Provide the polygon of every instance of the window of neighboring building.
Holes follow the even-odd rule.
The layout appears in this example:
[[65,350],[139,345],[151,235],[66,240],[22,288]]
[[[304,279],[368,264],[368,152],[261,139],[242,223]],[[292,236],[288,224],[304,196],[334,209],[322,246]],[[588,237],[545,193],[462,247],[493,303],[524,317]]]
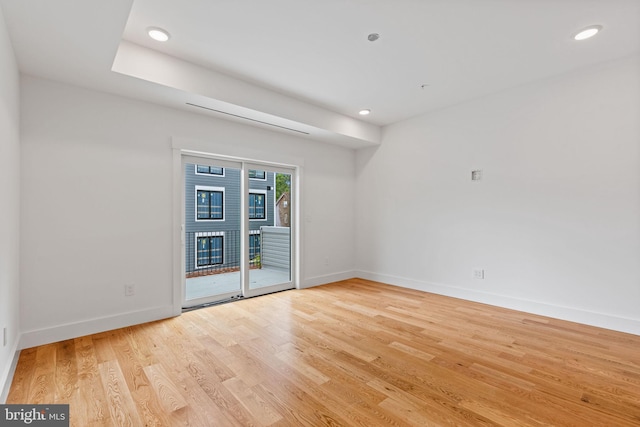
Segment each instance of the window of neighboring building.
[[196,234],[196,253],[197,267],[204,267],[214,265],[223,264],[224,260],[224,235],[204,235]]
[[249,192],[249,219],[266,219],[266,211],[265,204],[266,194],[262,193],[253,193]]
[[252,179],[266,180],[266,173],[265,171],[257,170],[249,170],[249,178]]
[[222,188],[202,187],[196,186],[196,220],[224,220],[224,189]]
[[196,165],[196,174],[211,175],[220,176],[224,176],[224,168],[220,167],[211,166],[203,165]]
[[249,238],[249,258],[251,262],[260,262],[255,259],[260,255],[261,242],[260,241],[261,237],[260,230],[251,230]]

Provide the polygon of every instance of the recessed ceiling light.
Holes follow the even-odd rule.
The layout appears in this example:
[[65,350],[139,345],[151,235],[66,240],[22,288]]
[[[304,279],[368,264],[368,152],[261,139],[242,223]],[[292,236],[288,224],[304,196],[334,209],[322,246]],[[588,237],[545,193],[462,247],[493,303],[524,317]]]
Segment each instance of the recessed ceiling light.
[[363,109],[359,111],[359,114],[365,116],[370,114],[371,112],[371,110],[369,109]]
[[590,38],[594,36],[602,29],[602,25],[592,25],[581,30],[576,34],[574,35],[574,39],[580,41],[580,40],[584,40]]
[[149,27],[147,30],[148,35],[153,39],[157,41],[164,42],[170,39],[170,34],[165,30],[161,28],[155,27]]

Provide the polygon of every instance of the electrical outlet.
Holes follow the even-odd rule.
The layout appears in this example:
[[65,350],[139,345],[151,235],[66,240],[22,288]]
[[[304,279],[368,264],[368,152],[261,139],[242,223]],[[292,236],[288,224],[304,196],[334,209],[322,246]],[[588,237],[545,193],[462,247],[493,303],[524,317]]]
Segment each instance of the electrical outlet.
[[3,329],[3,347],[7,345],[8,338],[7,337],[7,329],[5,326]]
[[135,285],[133,284],[126,284],[125,287],[125,296],[133,296],[135,293]]
[[473,277],[476,279],[484,279],[484,269],[474,269],[473,272]]

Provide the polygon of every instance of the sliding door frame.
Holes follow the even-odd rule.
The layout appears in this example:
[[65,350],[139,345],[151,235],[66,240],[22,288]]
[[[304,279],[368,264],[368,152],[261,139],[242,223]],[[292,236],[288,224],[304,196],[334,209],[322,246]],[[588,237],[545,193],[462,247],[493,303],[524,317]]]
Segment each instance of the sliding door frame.
[[[301,289],[302,266],[300,244],[302,231],[300,218],[302,214],[301,191],[303,164],[302,160],[282,156],[284,161],[278,161],[271,152],[253,152],[249,150],[238,150],[250,154],[245,157],[226,154],[231,147],[223,145],[214,150],[211,146],[204,150],[199,147],[208,144],[174,138],[172,143],[173,153],[173,267],[173,306],[175,315],[181,315],[184,297],[186,265],[185,256],[185,232],[184,228],[185,220],[185,190],[183,170],[183,158],[191,158],[208,159],[208,162],[217,161],[227,163],[242,164],[242,192],[244,198],[248,192],[248,178],[245,165],[250,164],[252,168],[263,167],[270,171],[282,171],[291,174],[291,189],[293,202],[291,206],[291,262],[290,281],[287,288]],[[241,271],[241,282],[244,295],[248,297],[260,294],[249,289],[248,276],[249,255],[248,242],[242,244],[241,260],[243,267]],[[241,232],[244,241],[245,234],[249,235],[248,215],[245,201],[241,206],[242,221]],[[274,287],[268,291],[272,292],[282,290]],[[268,160],[255,160],[261,156]],[[218,151],[222,154],[217,154],[210,151]]]
[[[242,251],[242,263],[243,267],[241,270],[243,297],[251,297],[274,292],[290,289],[294,287],[297,288],[295,280],[295,270],[294,255],[296,247],[295,239],[298,223],[296,219],[297,201],[297,197],[292,197],[293,202],[290,207],[291,210],[290,215],[291,219],[290,230],[290,256],[289,281],[269,286],[251,289],[250,285],[249,252],[248,238],[250,230],[249,224],[250,222],[248,211],[248,199],[250,187],[250,179],[248,176],[248,170],[264,168],[265,171],[275,173],[285,173],[291,175],[291,193],[296,195],[295,173],[295,169],[290,167],[286,167],[265,163],[243,162],[241,190],[244,200],[241,206],[242,217],[241,232],[245,244],[241,245]],[[275,207],[275,199],[274,202],[274,218],[277,213]],[[274,195],[276,183],[274,178]]]
[[[186,216],[187,209],[186,176],[188,164],[223,167],[227,172],[233,169],[241,172],[238,184],[241,189],[243,178],[242,174],[243,166],[242,162],[217,159],[209,157],[184,154],[181,157],[182,173],[183,181],[182,185],[183,191],[182,198],[181,227],[183,236],[182,247],[183,270],[182,301],[182,308],[194,307],[237,298],[242,295],[244,278],[243,275],[244,265],[242,238],[244,232],[241,217],[240,218],[240,247],[236,254],[228,253],[226,249],[229,234],[233,235],[233,232],[223,231],[218,233],[223,233],[224,239],[222,255],[225,260],[228,254],[233,259],[240,259],[240,274],[237,283],[237,288],[229,292],[213,294],[197,298],[187,300],[186,271],[187,248],[195,242],[188,242],[185,236],[187,234],[185,226],[188,220]],[[223,221],[227,223],[234,220],[229,213],[229,211],[235,211],[234,206],[229,206],[228,192],[223,192]],[[240,199],[240,212],[236,215],[242,215],[243,203]],[[197,257],[194,253],[194,264]],[[197,244],[192,246],[196,248]],[[232,236],[230,240],[234,240]]]

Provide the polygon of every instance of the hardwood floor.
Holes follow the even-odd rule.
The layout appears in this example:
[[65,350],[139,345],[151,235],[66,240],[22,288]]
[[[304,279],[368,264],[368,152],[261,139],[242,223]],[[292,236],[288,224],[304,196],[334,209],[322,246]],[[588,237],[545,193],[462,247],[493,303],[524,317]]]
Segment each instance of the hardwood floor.
[[356,279],[310,289],[289,291],[189,312],[179,317],[24,350],[21,354],[7,403],[70,403],[71,426],[365,426],[491,426],[640,426],[640,336],[631,335]]

